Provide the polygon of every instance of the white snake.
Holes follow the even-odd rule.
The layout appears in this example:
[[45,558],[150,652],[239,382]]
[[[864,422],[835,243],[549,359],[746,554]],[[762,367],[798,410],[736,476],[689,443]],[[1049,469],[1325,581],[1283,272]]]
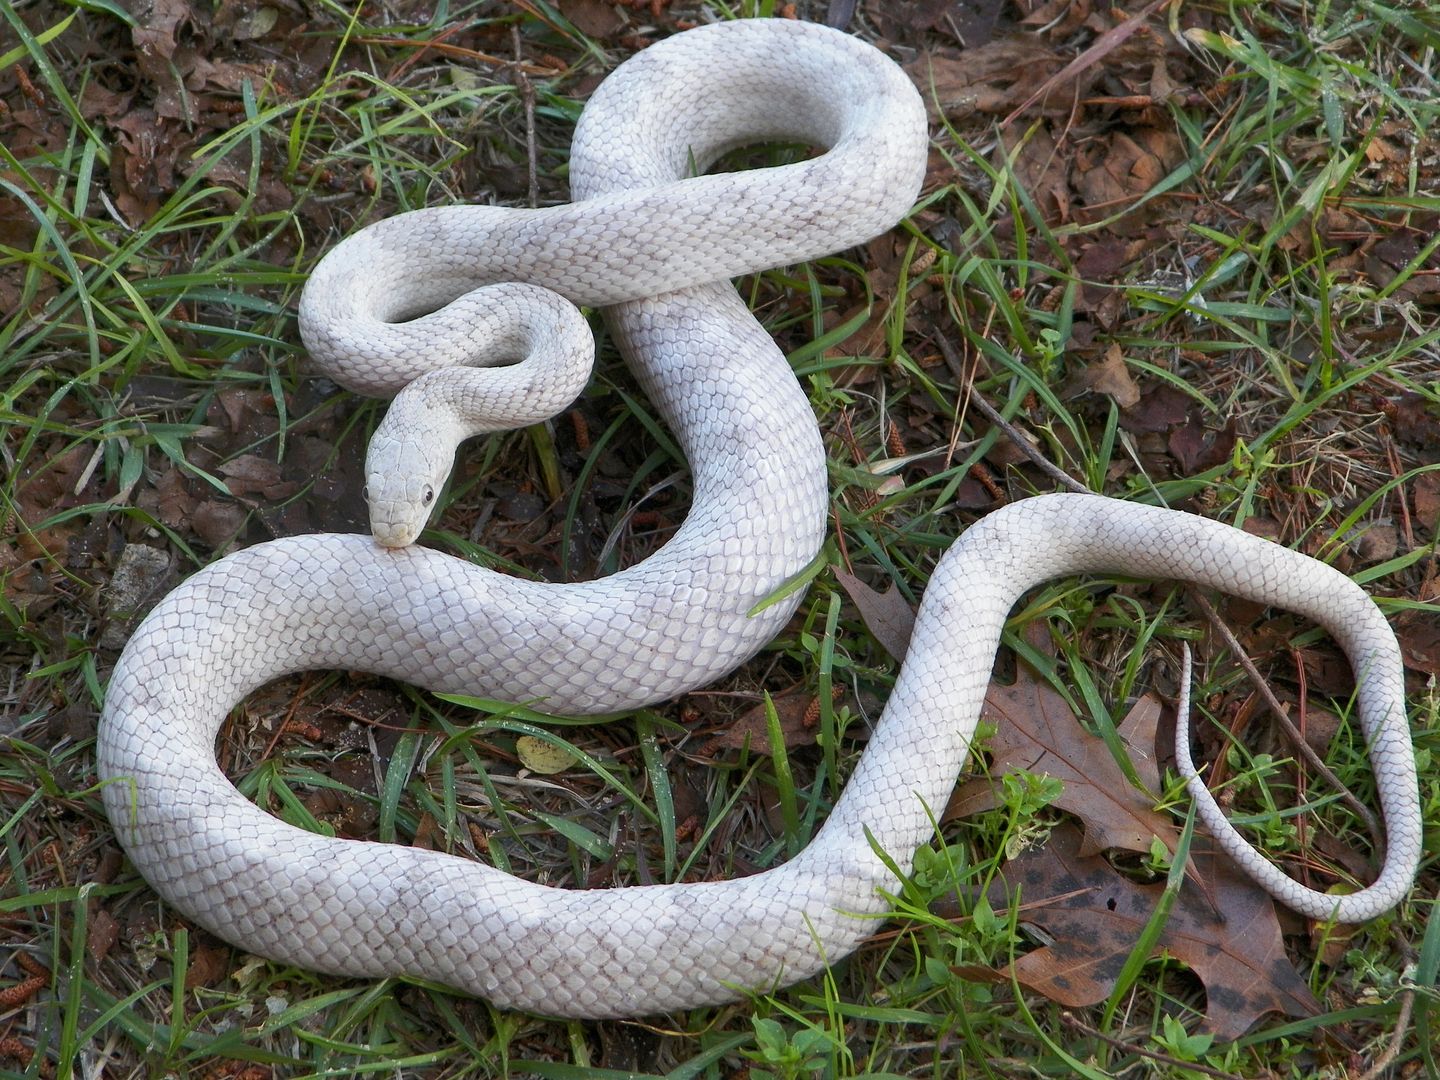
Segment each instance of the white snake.
[[[727,23],[685,32],[642,52],[619,67],[591,97],[573,140],[573,204],[534,210],[473,207],[424,210],[378,223],[342,243],[324,259],[304,292],[302,333],[337,379],[364,392],[391,392],[425,370],[538,358],[483,373],[477,389],[446,382],[420,408],[501,397],[536,384],[572,353],[583,321],[540,287],[606,311],[614,337],[681,443],[694,471],[694,510],[660,552],[611,578],[578,584],[538,584],[495,574],[425,548],[381,546],[358,534],[279,539],[224,558],[188,579],[148,615],[125,650],[109,684],[97,754],[110,820],[139,871],[191,919],[251,952],[327,972],[368,977],[410,973],[492,999],[498,1005],[573,1017],[640,1015],[732,999],[746,990],[801,980],[857,948],[896,884],[877,847],[906,867],[963,767],[1001,629],[1012,602],[1045,578],[1087,571],[1188,579],[1310,616],[1338,637],[1359,674],[1359,714],[1372,752],[1389,843],[1379,879],[1348,897],[1300,887],[1261,857],[1228,824],[1199,780],[1190,781],[1202,820],[1265,889],[1309,916],[1359,922],[1406,895],[1421,855],[1416,773],[1402,697],[1399,648],[1378,608],[1349,580],[1328,566],[1210,520],[1086,495],[1056,495],[1021,501],[973,526],[936,567],[888,706],[824,828],[796,858],[764,873],[732,881],[567,892],[424,849],[335,840],[285,826],[244,799],[221,774],[213,742],[227,711],[248,692],[279,675],[314,668],[364,669],[438,690],[539,703],[560,714],[636,708],[707,682],[753,654],[790,617],[791,599],[752,618],[746,612],[809,561],[824,534],[826,462],[808,403],[775,347],[726,280],[854,245],[892,226],[917,196],[927,158],[925,115],[916,90],[883,54],[834,30],[781,20]],[[411,471],[398,488],[370,473],[376,536],[405,545],[427,512],[426,485],[438,489],[459,422],[447,417],[432,423],[440,450],[415,450],[405,421],[372,452]],[[698,178],[690,175],[730,147],[759,140],[799,140],[829,149],[792,166]],[[562,406],[577,392],[582,372],[561,379],[521,424]]]

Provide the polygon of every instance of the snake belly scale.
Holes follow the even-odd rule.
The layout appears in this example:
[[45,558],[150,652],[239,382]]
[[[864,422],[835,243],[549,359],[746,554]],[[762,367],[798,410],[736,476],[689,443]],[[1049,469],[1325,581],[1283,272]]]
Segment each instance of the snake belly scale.
[[[810,408],[786,362],[727,282],[732,276],[841,250],[890,228],[914,203],[928,153],[923,106],[904,74],[879,52],[837,31],[778,19],[704,26],[652,46],[612,72],[585,107],[570,163],[574,203],[536,210],[466,207],[414,211],[361,230],[321,260],[301,300],[301,331],[312,354],[341,383],[366,393],[389,393],[440,368],[504,362],[477,339],[499,309],[523,309],[537,287],[606,311],[607,322],[641,385],[681,443],[694,473],[693,510],[675,537],[651,557],[603,581],[553,585],[512,579],[421,547],[383,547],[367,536],[327,534],[283,538],[233,554],[201,570],[162,600],[131,638],[110,681],[97,743],[106,809],[130,858],[163,898],[219,936],[266,957],[348,976],[416,975],[534,1013],[583,1017],[640,1015],[730,1000],[747,990],[803,979],[852,951],[874,928],[895,880],[876,847],[906,866],[963,767],[1005,617],[1020,593],[1048,577],[1093,570],[1181,578],[1305,613],[1337,634],[1359,676],[1359,714],[1369,741],[1389,836],[1385,863],[1375,883],[1345,898],[1305,890],[1248,847],[1197,779],[1190,782],[1202,819],[1259,883],[1305,914],[1363,920],[1397,903],[1412,882],[1420,854],[1420,816],[1397,644],[1378,608],[1342,574],[1296,553],[1199,517],[1084,495],[1041,496],[1003,509],[970,529],[938,564],[920,610],[909,653],[883,716],[827,821],[803,852],[776,868],[739,880],[570,891],[527,882],[484,865],[428,850],[325,838],[284,825],[244,799],[217,767],[213,743],[229,708],[264,682],[305,668],[361,669],[441,691],[531,702],[558,713],[606,713],[653,703],[714,679],[751,655],[790,618],[797,596],[750,615],[757,602],[811,561],[823,536],[827,499],[824,455]],[[782,139],[820,145],[822,155],[778,168],[700,176],[692,173],[741,143]],[[528,324],[514,339],[529,344],[544,336]]]

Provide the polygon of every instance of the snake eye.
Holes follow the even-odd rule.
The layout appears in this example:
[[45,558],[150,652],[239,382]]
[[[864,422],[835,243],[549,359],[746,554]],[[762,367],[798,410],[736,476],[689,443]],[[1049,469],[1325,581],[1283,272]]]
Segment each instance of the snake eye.
[[368,503],[370,500],[370,493],[367,485],[362,486],[362,499]]
[[433,502],[435,495],[433,487],[427,484],[423,491],[422,500],[424,505],[428,506]]

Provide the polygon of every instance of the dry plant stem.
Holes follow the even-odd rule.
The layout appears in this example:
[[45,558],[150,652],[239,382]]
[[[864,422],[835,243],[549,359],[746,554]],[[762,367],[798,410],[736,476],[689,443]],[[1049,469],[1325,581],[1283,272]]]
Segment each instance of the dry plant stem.
[[1330,784],[1348,806],[1364,821],[1377,849],[1383,849],[1383,833],[1373,812],[1356,798],[1308,744],[1241,645],[1207,599],[1196,588],[1187,588],[1187,594],[1202,612],[1244,669],[1287,735],[1301,758]]
[[1080,1020],[1074,1013],[1066,1011],[1061,1014],[1063,1024],[1088,1036],[1099,1040],[1121,1051],[1173,1066],[1179,1069],[1228,1080],[1238,1080],[1237,1075],[1198,1063],[1182,1060],[1105,1034]]
[[1405,988],[1400,993],[1400,1009],[1386,1049],[1375,1059],[1370,1068],[1360,1075],[1356,1080],[1377,1080],[1386,1073],[1402,1051],[1405,1037],[1410,1027],[1416,993],[1413,988]]
[[986,419],[1001,430],[1026,456],[1030,461],[1068,490],[1083,493],[1090,491],[1083,484],[1068,475],[1042,455],[1024,436],[1019,430],[1004,419],[1002,415],[989,404],[982,394],[972,389],[970,395],[970,400]]
[[526,132],[528,199],[527,206],[538,207],[538,144],[535,120],[536,98],[534,87],[523,63],[523,46],[518,23],[511,26],[514,55],[514,79],[521,93],[525,116]]
[[[435,37],[423,42],[413,42],[400,39],[361,39],[369,44],[380,46],[387,45],[398,47],[407,47],[414,50],[406,59],[396,66],[390,76],[391,81],[397,81],[434,49],[444,52],[448,48],[455,48],[446,44],[446,39],[456,35],[462,31],[462,25],[457,24],[442,31]],[[477,58],[483,58],[483,54],[476,54]],[[461,50],[463,54],[471,50]]]
[[999,125],[1002,130],[1013,123],[1032,105],[1058,86],[1072,79],[1088,68],[1096,64],[1135,33],[1143,28],[1151,15],[1168,5],[1173,0],[1153,0],[1142,11],[1105,32],[1089,47],[1064,68],[1046,81],[1006,118]]
[[991,424],[1001,430],[1030,461],[1066,489],[1086,494],[1090,490],[1051,462],[1024,436],[1022,432],[1003,417],[974,386],[973,382],[965,376],[963,364],[953,345],[944,336],[939,336],[936,340],[951,372],[960,384],[968,387],[966,397]]
[[[557,68],[508,60],[483,52],[450,44],[438,38],[420,42],[400,37],[365,36],[354,39],[357,44],[380,47],[412,49],[417,51],[417,58],[427,52],[437,52],[455,58],[498,67],[517,66],[519,70],[527,74],[551,78],[560,73]],[[407,60],[407,67],[412,65]]]

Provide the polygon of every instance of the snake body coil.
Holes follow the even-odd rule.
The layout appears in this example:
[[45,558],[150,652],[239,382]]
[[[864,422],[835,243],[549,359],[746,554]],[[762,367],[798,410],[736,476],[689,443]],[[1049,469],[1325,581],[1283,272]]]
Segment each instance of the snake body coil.
[[[727,283],[731,276],[841,250],[889,228],[914,202],[927,153],[924,108],[903,73],[874,49],[821,26],[770,20],[719,24],[675,36],[629,59],[596,90],[576,132],[571,169],[575,203],[536,211],[473,206],[414,212],[369,227],[335,248],[316,270],[301,302],[302,333],[313,355],[351,388],[387,394],[437,369],[574,353],[568,334],[584,329],[537,286],[584,305],[607,305],[606,319],[643,387],[679,439],[694,472],[694,510],[670,543],[647,560],[603,581],[553,585],[511,579],[420,547],[382,547],[363,535],[305,535],[261,544],[206,567],[165,598],[136,631],[110,680],[97,751],[108,813],[132,860],[162,896],[214,933],[258,954],[348,976],[414,974],[540,1014],[592,1017],[637,1015],[728,1000],[740,990],[802,979],[851,951],[873,928],[894,879],[872,844],[906,866],[963,765],[1006,613],[1022,591],[1051,576],[1092,570],[1184,578],[1305,613],[1337,634],[1360,674],[1360,716],[1370,740],[1391,846],[1377,882],[1340,899],[1301,888],[1244,845],[1197,780],[1191,783],[1206,823],[1264,886],[1304,913],[1366,919],[1403,897],[1419,861],[1419,808],[1395,640],[1376,606],[1344,576],[1305,557],[1202,518],[1090,496],[1047,496],[1008,507],[969,530],[935,569],[892,700],[826,824],[797,858],[753,878],[575,892],[525,882],[490,867],[428,850],[330,839],[286,826],[243,799],[216,766],[213,740],[230,707],[264,682],[306,668],[362,669],[443,691],[536,702],[556,713],[601,713],[642,706],[707,682],[753,654],[789,617],[798,598],[746,614],[812,558],[824,534],[825,460],[812,414],[785,361]],[[784,139],[818,144],[825,154],[780,168],[698,177],[691,173],[743,142]],[[483,396],[491,406],[552,383],[519,364],[474,391],[437,380],[432,392],[465,407]],[[378,536],[403,546],[415,531],[372,489]],[[573,397],[582,374],[551,390],[547,410]],[[426,498],[419,481],[394,502]]]

